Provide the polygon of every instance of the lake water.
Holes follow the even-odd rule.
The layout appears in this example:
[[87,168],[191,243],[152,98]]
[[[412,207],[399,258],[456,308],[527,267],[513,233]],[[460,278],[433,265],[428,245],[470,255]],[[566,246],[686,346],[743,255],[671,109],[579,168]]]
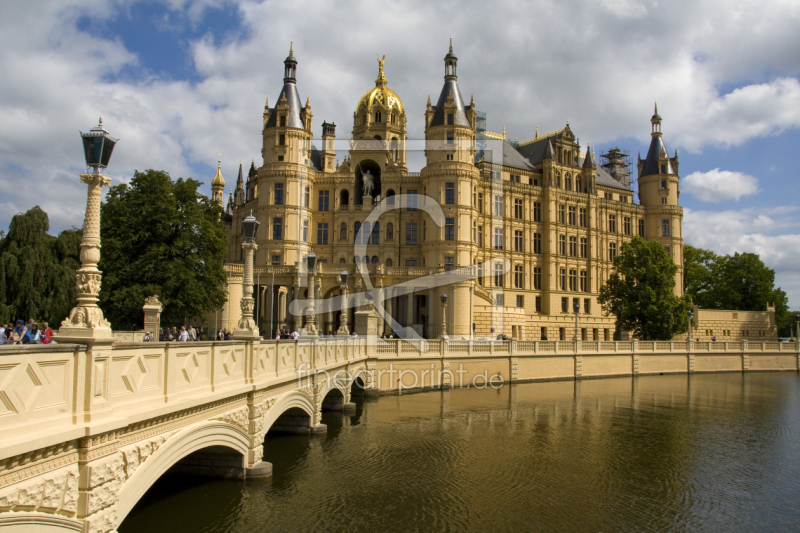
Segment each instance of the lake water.
[[120,526],[119,532],[394,531],[548,531],[612,532],[621,531],[798,531],[800,522],[800,379],[795,372],[661,376],[506,385],[498,390],[459,389],[357,399],[358,411],[352,415],[324,413],[327,435],[266,437],[264,459],[275,466],[271,480],[230,481],[168,474],[155,484]]

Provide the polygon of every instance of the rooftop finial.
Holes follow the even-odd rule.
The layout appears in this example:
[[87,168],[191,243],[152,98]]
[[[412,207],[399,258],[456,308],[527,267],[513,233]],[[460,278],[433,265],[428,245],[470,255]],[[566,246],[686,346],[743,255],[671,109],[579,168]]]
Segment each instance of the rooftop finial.
[[387,80],[384,74],[384,70],[385,54],[382,58],[378,56],[379,70],[379,74],[376,80],[376,86],[384,86],[387,84]]
[[98,127],[102,128],[103,123],[102,118],[103,117],[99,117],[99,123]]
[[503,129],[503,139],[507,138],[506,137],[506,128],[504,124]]
[[536,140],[539,136],[538,130],[538,126],[536,126],[535,133],[535,138]]
[[293,55],[293,40],[290,40],[290,54],[288,55]]
[[657,107],[657,102],[655,102],[654,107],[654,115],[657,115],[658,114]]
[[453,52],[452,37],[451,35],[450,38],[449,52]]

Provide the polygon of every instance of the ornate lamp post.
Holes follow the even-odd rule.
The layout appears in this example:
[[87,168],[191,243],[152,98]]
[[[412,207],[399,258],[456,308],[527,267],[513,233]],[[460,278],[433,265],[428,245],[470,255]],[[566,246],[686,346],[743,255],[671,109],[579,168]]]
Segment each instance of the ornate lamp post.
[[341,291],[341,303],[340,326],[336,335],[349,336],[348,321],[347,290],[348,271],[344,270],[340,273]]
[[687,311],[687,347],[688,347],[691,340],[693,311],[691,309]]
[[317,335],[318,333],[316,326],[315,307],[315,293],[314,275],[317,258],[312,249],[306,258],[308,270],[308,296],[309,304],[306,316],[306,335]]
[[245,218],[242,223],[242,227],[244,235],[244,241],[242,245],[244,252],[243,287],[243,294],[240,305],[242,315],[234,332],[234,337],[243,338],[248,338],[259,337],[259,330],[253,318],[253,314],[255,303],[253,296],[253,258],[254,252],[257,248],[255,241],[256,232],[260,223],[256,220],[251,211],[250,215]]
[[58,336],[65,341],[75,341],[113,338],[109,322],[105,319],[102,310],[97,306],[99,292],[101,287],[101,273],[97,267],[100,257],[100,206],[103,186],[110,186],[111,179],[101,173],[101,169],[107,168],[113,150],[118,140],[110,136],[104,128],[100,117],[98,126],[86,133],[81,133],[84,148],[86,164],[93,172],[80,174],[80,181],[88,185],[88,193],[80,251],[81,267],[76,273],[77,305],[71,311],[68,318],[62,321]]
[[578,301],[574,299],[573,304],[573,309],[575,316],[575,331],[573,339],[573,341],[577,341],[578,339],[578,325],[580,306]]
[[440,338],[446,340],[449,338],[447,334],[446,317],[446,310],[447,294],[443,292],[440,297],[442,305],[442,322],[441,333]]

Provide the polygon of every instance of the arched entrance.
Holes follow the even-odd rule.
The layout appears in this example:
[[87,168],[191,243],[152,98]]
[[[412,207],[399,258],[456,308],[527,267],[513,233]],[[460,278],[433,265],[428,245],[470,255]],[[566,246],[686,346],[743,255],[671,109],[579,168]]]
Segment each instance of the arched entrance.
[[363,205],[363,199],[365,195],[363,175],[368,172],[373,177],[373,187],[370,195],[373,199],[381,194],[381,166],[376,162],[372,160],[363,160],[355,165],[355,189],[354,193],[355,197],[353,200],[356,205]]

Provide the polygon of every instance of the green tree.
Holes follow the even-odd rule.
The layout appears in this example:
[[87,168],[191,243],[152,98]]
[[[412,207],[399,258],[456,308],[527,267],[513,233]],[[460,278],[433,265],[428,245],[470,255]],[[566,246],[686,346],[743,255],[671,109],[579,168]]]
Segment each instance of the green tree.
[[227,236],[225,225],[219,221],[221,210],[217,203],[197,192],[201,183],[190,178],[173,181],[166,172],[149,170],[143,172],[136,171],[130,183],[112,187],[101,209],[101,228],[102,250],[100,268],[103,272],[103,285],[100,296],[100,304],[107,318],[115,329],[138,329],[142,327],[144,298],[157,294],[163,305],[162,324],[180,325],[186,317],[201,316],[206,312],[220,307],[225,302],[225,294],[221,288],[225,280],[223,265]]
[[4,323],[19,318],[26,320],[30,318],[47,321],[55,325],[65,318],[76,302],[75,281],[75,271],[79,265],[79,249],[81,230],[75,228],[63,231],[56,237],[49,234],[49,217],[38,205],[26,212],[15,215],[10,224],[8,234],[0,240],[0,322]]
[[749,311],[765,311],[770,304],[774,304],[779,335],[788,337],[791,323],[788,307],[788,299],[786,293],[779,287],[774,287],[775,272],[766,266],[757,254],[747,253],[719,256],[711,251],[684,245],[684,263],[685,291],[699,307],[707,309],[723,309]]
[[679,267],[670,259],[662,245],[655,241],[646,241],[637,237],[629,243],[623,244],[619,255],[614,258],[613,265],[614,269],[609,279],[601,288],[598,300],[607,314],[619,314],[620,327],[624,330],[632,331],[636,337],[642,340],[670,340],[676,335],[686,331],[687,324],[686,315],[691,305],[688,295],[679,297],[674,294],[675,278]]

